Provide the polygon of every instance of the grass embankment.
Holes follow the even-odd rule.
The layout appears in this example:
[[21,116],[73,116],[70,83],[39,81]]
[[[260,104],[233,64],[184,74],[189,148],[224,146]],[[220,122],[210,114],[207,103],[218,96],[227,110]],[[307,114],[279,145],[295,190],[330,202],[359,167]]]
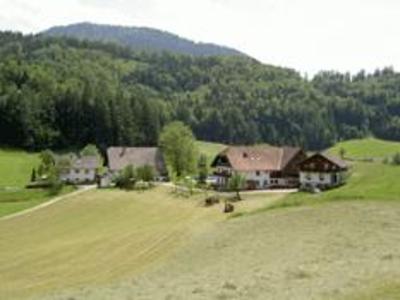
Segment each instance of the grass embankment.
[[[36,206],[50,199],[51,197],[46,190],[30,190],[24,188],[30,180],[31,173],[33,168],[39,166],[39,159],[37,154],[33,154],[17,150],[0,150],[0,217],[14,213]],[[71,188],[67,188],[62,192],[67,192],[72,190]]]
[[379,159],[392,156],[396,153],[400,153],[400,143],[396,142],[386,141],[373,138],[366,138],[368,139],[351,140],[339,143],[328,151],[335,155],[340,155],[341,148],[345,150],[345,157],[352,159],[364,159],[375,158]]

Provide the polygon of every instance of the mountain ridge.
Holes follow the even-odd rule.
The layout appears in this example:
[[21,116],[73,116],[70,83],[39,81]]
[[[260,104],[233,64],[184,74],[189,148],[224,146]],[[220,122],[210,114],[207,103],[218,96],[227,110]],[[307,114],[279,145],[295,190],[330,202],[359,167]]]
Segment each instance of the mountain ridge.
[[62,26],[54,26],[40,33],[43,35],[54,37],[68,37],[83,40],[106,42],[116,43],[120,45],[129,47],[134,50],[143,51],[152,51],[159,52],[166,51],[176,53],[197,56],[249,56],[238,50],[232,48],[211,43],[196,42],[172,33],[165,31],[148,27],[122,26],[114,25],[98,24],[87,22],[83,22]]

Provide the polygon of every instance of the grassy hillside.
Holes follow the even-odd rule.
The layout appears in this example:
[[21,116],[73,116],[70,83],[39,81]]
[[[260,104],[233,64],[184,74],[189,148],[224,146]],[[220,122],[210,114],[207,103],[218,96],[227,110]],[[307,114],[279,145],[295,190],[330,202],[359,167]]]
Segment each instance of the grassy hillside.
[[[189,237],[197,232],[201,232],[226,218],[219,207],[208,209],[199,206],[197,200],[203,199],[205,195],[197,195],[190,199],[177,197],[169,188],[160,187],[143,193],[108,190],[94,191],[60,202],[31,214],[13,219],[0,221],[0,282],[0,299],[17,299],[35,295],[82,286],[103,285],[139,274],[162,262]],[[242,210],[250,210],[266,201],[276,201],[279,196],[273,195],[269,197],[254,195],[251,201],[242,204]]]
[[[57,286],[65,288],[45,296],[38,294],[38,300],[82,299],[90,300],[105,299],[235,299],[336,299],[340,300],[367,299],[397,299],[385,297],[396,293],[399,287],[396,281],[400,276],[400,242],[398,238],[400,231],[400,205],[395,202],[347,202],[316,206],[310,209],[273,210],[268,213],[224,221],[215,216],[209,209],[189,207],[187,200],[180,201],[161,194],[123,195],[110,192],[106,198],[98,194],[88,195],[47,212],[30,220],[21,220],[21,224],[34,224],[46,228],[46,232],[38,233],[34,229],[18,229],[18,240],[0,248],[0,272],[6,285],[0,286],[0,296],[9,285],[8,295],[16,295]],[[17,249],[27,235],[29,248],[9,254]],[[66,212],[76,215],[74,222],[67,220]],[[73,287],[81,279],[85,280],[80,288]],[[9,290],[17,287],[26,287],[18,292]],[[368,296],[375,295],[380,297],[362,297],[368,291]],[[50,222],[47,218],[48,214],[55,217]],[[179,206],[181,210],[179,216],[176,210]],[[169,205],[164,200],[173,200]],[[77,209],[78,204],[85,209]],[[10,256],[16,259],[11,263]],[[187,242],[182,243],[183,236]]]
[[206,155],[209,162],[210,164],[217,154],[227,147],[227,146],[222,144],[209,142],[197,141],[197,146],[201,154],[205,154]]
[[[17,150],[4,149],[0,151],[0,217],[33,207],[42,203],[50,198],[46,190],[29,190],[25,189],[25,185],[29,182],[32,170],[32,168],[37,167],[39,163],[39,159],[37,154],[33,154]],[[64,190],[68,191],[69,189]]]
[[341,149],[345,149],[345,156],[351,158],[361,159],[366,158],[381,158],[385,157],[390,156],[400,151],[400,143],[396,142],[386,141],[373,138],[367,138],[367,139],[344,141],[346,142],[339,143],[329,150],[330,152],[336,155],[339,155]]

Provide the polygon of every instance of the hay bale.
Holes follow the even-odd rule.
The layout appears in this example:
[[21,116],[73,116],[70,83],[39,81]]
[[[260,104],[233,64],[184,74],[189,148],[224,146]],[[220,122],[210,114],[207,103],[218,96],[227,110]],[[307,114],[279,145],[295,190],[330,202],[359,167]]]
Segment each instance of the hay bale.
[[235,209],[234,205],[230,203],[226,202],[224,206],[224,213],[233,213]]
[[220,203],[220,200],[218,196],[214,195],[214,196],[209,197],[205,199],[205,206],[208,207],[215,205]]

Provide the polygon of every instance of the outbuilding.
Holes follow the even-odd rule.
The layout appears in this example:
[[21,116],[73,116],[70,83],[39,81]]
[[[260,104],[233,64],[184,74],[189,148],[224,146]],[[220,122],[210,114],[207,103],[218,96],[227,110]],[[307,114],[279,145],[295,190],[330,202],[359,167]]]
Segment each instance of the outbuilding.
[[325,153],[316,153],[305,160],[299,164],[300,174],[300,184],[302,188],[306,189],[311,188],[328,189],[334,187],[339,186],[345,183],[347,175],[348,169],[347,163],[340,159],[336,157],[329,155]]

